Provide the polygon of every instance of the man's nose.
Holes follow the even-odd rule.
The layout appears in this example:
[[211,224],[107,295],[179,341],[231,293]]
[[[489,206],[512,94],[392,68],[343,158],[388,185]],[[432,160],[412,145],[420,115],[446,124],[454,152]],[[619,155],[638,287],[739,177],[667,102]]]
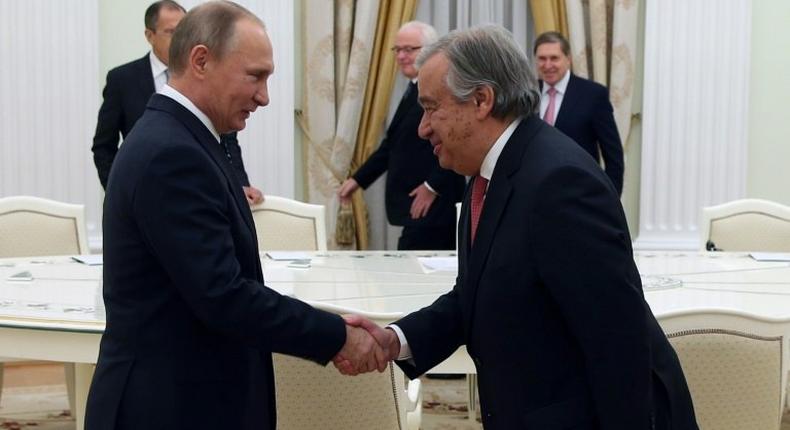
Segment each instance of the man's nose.
[[419,137],[423,139],[428,140],[432,132],[429,119],[427,113],[424,112],[418,127],[418,133]]
[[256,93],[254,97],[255,102],[260,106],[267,106],[269,103],[269,98],[268,89],[265,83],[262,88],[258,91]]

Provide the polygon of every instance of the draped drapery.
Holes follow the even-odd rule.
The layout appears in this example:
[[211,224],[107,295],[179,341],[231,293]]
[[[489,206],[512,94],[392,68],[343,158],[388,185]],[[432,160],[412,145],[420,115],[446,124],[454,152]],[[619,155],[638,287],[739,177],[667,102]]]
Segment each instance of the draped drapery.
[[567,15],[566,10],[565,0],[530,0],[530,6],[534,19],[535,33],[538,34],[549,31],[556,31],[562,33],[566,38],[569,36]]
[[638,0],[565,0],[568,20],[569,39],[571,47],[573,72],[578,75],[598,82],[609,87],[610,97],[614,110],[614,116],[622,142],[626,142],[630,131],[632,112],[632,101],[636,68],[636,55],[638,12]]
[[[416,0],[382,0],[380,4],[368,79],[366,86],[361,122],[358,130],[356,144],[349,171],[351,173],[361,166],[375,150],[379,144],[386,119],[395,78],[397,71],[395,57],[389,49],[394,43],[396,33],[401,26],[412,19],[416,10]],[[356,244],[358,249],[367,249],[369,244],[368,213],[362,192],[354,192],[352,202]]]
[[303,108],[299,121],[304,133],[306,182],[306,201],[326,206],[329,248],[336,248],[335,233],[339,203],[335,192],[346,176],[353,154],[363,108],[365,89],[368,78],[370,61],[374,46],[379,7],[379,2],[375,0],[311,0],[304,9],[302,30],[304,63]]

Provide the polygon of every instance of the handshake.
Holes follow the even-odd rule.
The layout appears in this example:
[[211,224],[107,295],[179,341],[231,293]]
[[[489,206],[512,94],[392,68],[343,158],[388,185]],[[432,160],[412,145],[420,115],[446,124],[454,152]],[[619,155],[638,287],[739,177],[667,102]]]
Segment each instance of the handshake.
[[363,317],[356,315],[343,315],[346,325],[346,341],[344,345],[332,361],[336,368],[343,374],[352,376],[377,370],[382,373],[386,368],[389,362],[397,358],[400,351],[400,343],[398,337],[393,330],[383,328]]

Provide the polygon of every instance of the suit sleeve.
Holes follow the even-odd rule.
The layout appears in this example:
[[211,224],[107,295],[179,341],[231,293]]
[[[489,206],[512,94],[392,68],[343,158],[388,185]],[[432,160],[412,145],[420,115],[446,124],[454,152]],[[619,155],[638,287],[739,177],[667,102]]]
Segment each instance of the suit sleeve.
[[645,428],[650,419],[651,403],[651,384],[650,334],[647,314],[649,310],[644,300],[637,271],[633,261],[627,227],[614,190],[603,178],[588,170],[576,167],[563,167],[548,175],[536,189],[535,211],[530,222],[530,251],[537,264],[538,275],[557,307],[582,353],[589,386],[602,430]]
[[441,168],[438,164],[436,166],[432,171],[426,181],[438,194],[445,197],[454,202],[460,201],[461,195],[461,182],[458,174],[450,170]]
[[608,91],[604,90],[599,93],[597,98],[598,102],[595,111],[595,116],[593,120],[593,125],[601,152],[605,165],[605,170],[607,175],[613,183],[619,194],[622,194],[624,171],[624,157],[622,144],[613,115],[613,108],[608,96]]
[[362,165],[352,176],[363,189],[367,188],[387,170],[389,165],[390,141],[386,136],[377,149]]
[[441,296],[431,305],[407,316],[394,323],[402,330],[412,352],[412,361],[397,361],[396,363],[409,378],[413,379],[418,377],[443,361],[453,353],[457,348],[463,344],[463,321],[456,288]]
[[250,186],[250,182],[243,162],[242,153],[238,140],[237,132],[222,135],[221,137],[226,143],[229,151],[231,155],[232,165],[237,178],[243,186]]
[[336,354],[345,342],[345,324],[339,316],[317,310],[298,300],[281,295],[256,280],[243,277],[237,255],[246,255],[235,248],[234,235],[245,234],[246,225],[233,224],[239,217],[238,208],[225,180],[216,174],[216,168],[208,157],[186,152],[181,148],[164,150],[151,160],[134,193],[132,208],[144,241],[170,278],[178,292],[197,318],[210,329],[262,349],[307,358],[324,364]]
[[123,115],[120,83],[116,72],[110,71],[107,76],[106,83],[103,93],[103,101],[99,110],[97,124],[92,147],[94,161],[102,187],[106,188],[109,172],[113,161],[118,150]]

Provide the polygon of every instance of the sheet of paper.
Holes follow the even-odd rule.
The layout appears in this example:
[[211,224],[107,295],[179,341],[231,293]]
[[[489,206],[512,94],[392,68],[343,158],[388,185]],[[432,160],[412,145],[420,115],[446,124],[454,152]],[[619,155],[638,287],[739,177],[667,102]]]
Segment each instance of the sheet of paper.
[[774,262],[790,262],[790,253],[772,252],[752,252],[749,254],[755,261]]
[[71,258],[76,261],[85,265],[92,266],[103,265],[103,254],[93,254],[91,255],[84,255],[72,256]]
[[265,254],[271,259],[277,261],[307,260],[308,262],[311,258],[311,254],[301,251],[269,251]]
[[454,256],[450,257],[419,257],[418,259],[421,265],[426,269],[432,271],[453,272],[457,272],[458,268],[457,257]]

